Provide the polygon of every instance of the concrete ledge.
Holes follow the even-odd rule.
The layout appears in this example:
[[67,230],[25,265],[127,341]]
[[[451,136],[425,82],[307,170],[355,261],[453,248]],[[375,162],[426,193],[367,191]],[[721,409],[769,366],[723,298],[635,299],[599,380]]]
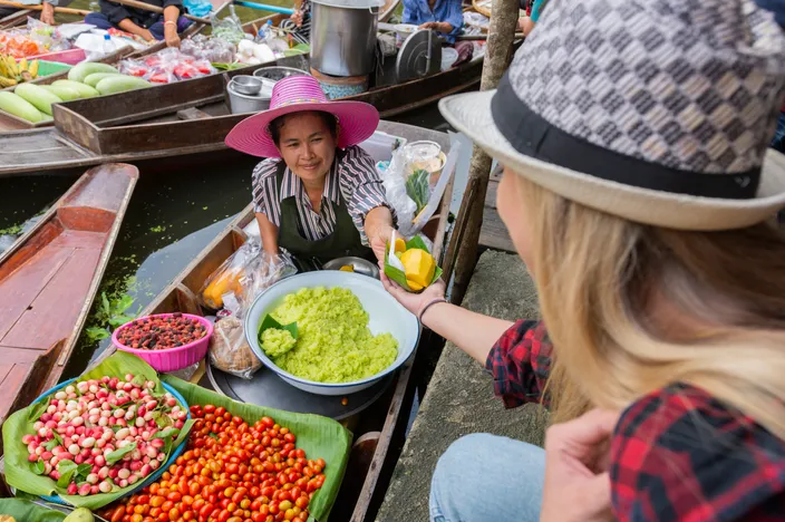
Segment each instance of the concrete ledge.
[[[411,522],[428,520],[428,496],[432,473],[439,457],[453,441],[468,433],[483,432],[506,436],[536,444],[542,444],[546,414],[539,406],[531,405],[511,410],[505,410],[500,400],[493,395],[492,379],[480,365],[449,342],[440,358],[393,475],[391,484],[377,518],[378,522]],[[464,300],[464,307],[477,312],[510,320],[537,317],[536,292],[523,264],[517,256],[488,250],[481,257]]]

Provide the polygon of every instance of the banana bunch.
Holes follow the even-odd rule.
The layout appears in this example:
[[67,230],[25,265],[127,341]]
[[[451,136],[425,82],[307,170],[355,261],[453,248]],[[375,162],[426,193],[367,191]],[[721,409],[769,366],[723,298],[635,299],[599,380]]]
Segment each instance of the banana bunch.
[[36,78],[38,74],[39,63],[37,59],[30,62],[24,57],[18,63],[13,56],[6,54],[0,54],[0,86],[1,88],[14,86],[21,82],[30,81]]

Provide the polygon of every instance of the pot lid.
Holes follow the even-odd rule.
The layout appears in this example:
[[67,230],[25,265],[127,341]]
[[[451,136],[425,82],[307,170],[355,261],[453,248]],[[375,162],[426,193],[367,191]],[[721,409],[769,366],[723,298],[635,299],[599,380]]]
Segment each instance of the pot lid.
[[[398,54],[396,69],[398,81],[406,81],[427,76],[439,72],[441,67],[441,40],[432,30],[422,29],[411,34],[402,44]],[[430,53],[430,61],[428,58]]]
[[385,0],[313,0],[311,2],[332,7],[357,9],[380,8],[385,5]]

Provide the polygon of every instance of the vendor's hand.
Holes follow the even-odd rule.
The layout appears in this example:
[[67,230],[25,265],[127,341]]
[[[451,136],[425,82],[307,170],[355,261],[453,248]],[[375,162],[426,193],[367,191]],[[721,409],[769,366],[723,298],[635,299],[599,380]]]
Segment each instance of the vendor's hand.
[[388,225],[380,226],[373,232],[369,231],[369,243],[378,261],[383,262],[388,243],[392,235],[394,228]]
[[54,12],[54,8],[51,3],[44,2],[40,17],[40,21],[49,25],[55,25]]
[[453,30],[452,25],[446,22],[427,22],[420,25],[418,29],[430,29],[439,32],[447,34]]
[[384,273],[384,264],[382,260],[379,264],[380,268],[380,275],[383,286],[398,302],[413,314],[419,318],[422,310],[426,306],[435,299],[445,298],[446,285],[441,278],[429,286],[419,294],[408,292],[399,285],[387,277]]
[[603,410],[595,409],[572,421],[555,425],[548,429],[545,442],[546,458],[545,480],[540,522],[596,522],[612,520],[611,511],[611,490],[609,477],[607,471],[608,462],[609,442],[619,414]]
[[137,34],[147,42],[153,42],[157,41],[150,31],[146,29],[143,29]]
[[290,17],[290,18],[295,24],[298,28],[302,26],[303,20],[303,15],[302,11],[296,10]]
[[179,48],[181,40],[177,32],[177,26],[174,24],[165,24],[164,34],[165,40],[167,47],[174,48]]

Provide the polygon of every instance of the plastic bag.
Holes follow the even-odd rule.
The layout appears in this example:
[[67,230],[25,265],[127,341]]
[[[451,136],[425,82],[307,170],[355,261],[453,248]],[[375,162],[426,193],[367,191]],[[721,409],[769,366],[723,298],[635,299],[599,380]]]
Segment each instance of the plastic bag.
[[256,297],[268,287],[279,280],[295,273],[296,269],[289,256],[285,253],[278,256],[271,256],[263,252],[260,242],[254,238],[250,238],[209,277],[201,292],[206,306],[214,308],[221,306],[232,314],[217,320],[209,351],[211,362],[215,368],[249,380],[254,372],[261,367],[261,363],[254,354],[247,342],[243,330],[243,318],[246,311]]
[[236,16],[230,16],[223,19],[214,18],[212,21],[212,33],[213,37],[223,40],[236,46],[241,40],[245,38],[245,33],[239,20]]
[[70,42],[57,31],[55,27],[42,22],[40,20],[28,17],[27,20],[27,30],[29,34],[29,38],[37,43],[49,52],[56,52],[70,49],[72,46]]
[[179,49],[185,54],[191,56],[197,59],[204,60],[214,63],[232,63],[235,58],[235,47],[234,45],[219,38],[208,38],[203,35],[195,35],[194,37],[183,40]]
[[131,59],[122,60],[118,65],[119,71],[124,74],[143,78],[152,83],[163,84],[205,76],[217,72],[208,60],[195,58],[182,52],[175,48],[168,48],[142,59],[137,60]]

